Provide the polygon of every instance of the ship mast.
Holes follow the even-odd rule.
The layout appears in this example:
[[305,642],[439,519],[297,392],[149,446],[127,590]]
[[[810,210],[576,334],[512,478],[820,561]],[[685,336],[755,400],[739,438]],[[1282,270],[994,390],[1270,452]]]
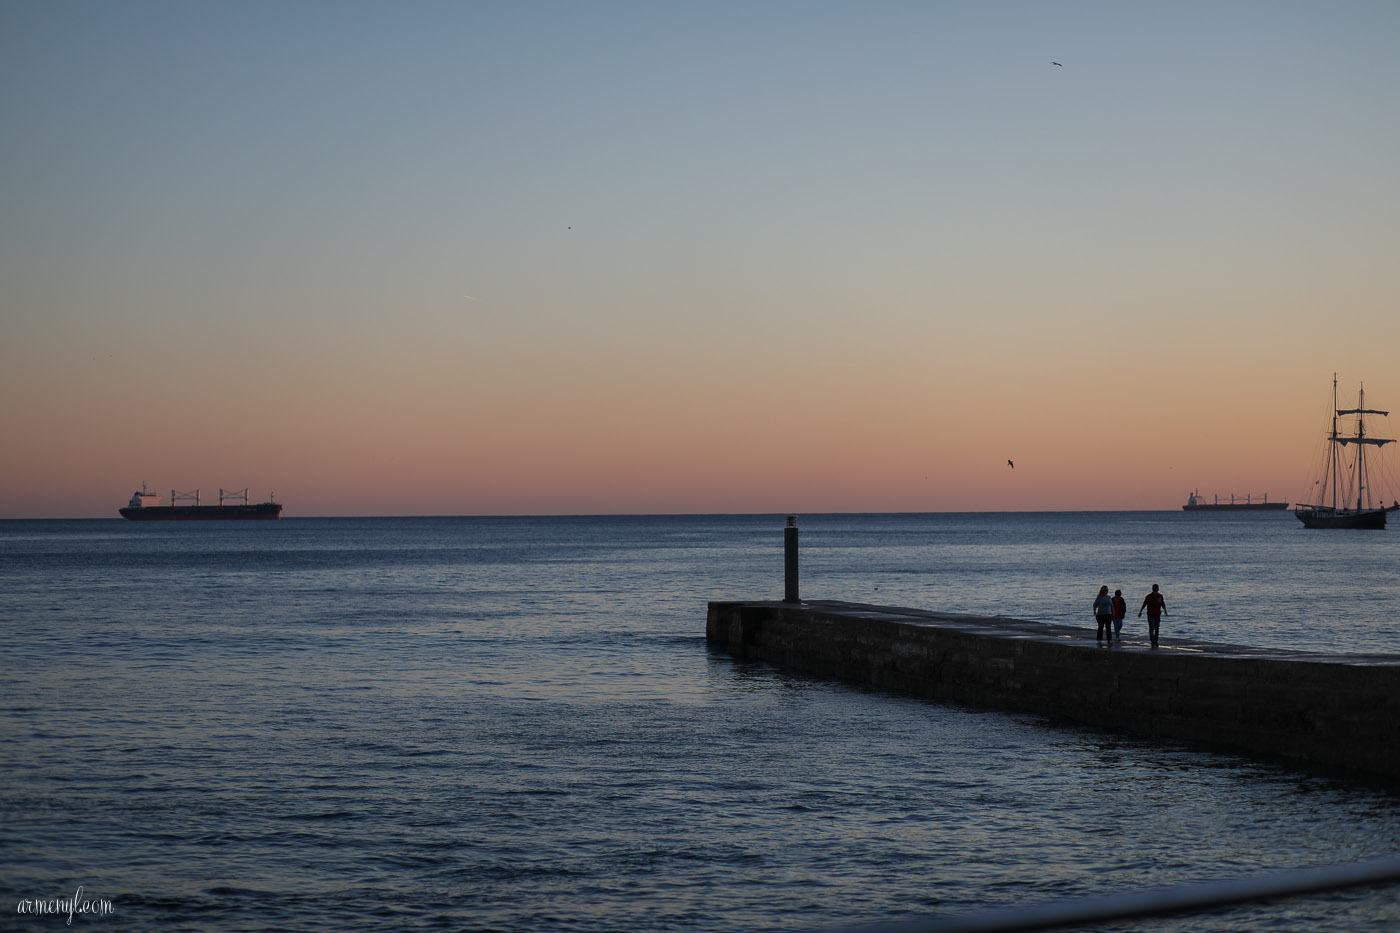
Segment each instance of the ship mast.
[[1364,431],[1364,382],[1359,387],[1357,414],[1357,432],[1356,436],[1358,445],[1357,454],[1357,510],[1359,514],[1363,509],[1363,498],[1367,483],[1364,452],[1365,448]]
[[[1337,506],[1339,446],[1337,424],[1338,413],[1337,404],[1337,376],[1334,372],[1332,427],[1329,448],[1329,460],[1327,469],[1332,481],[1331,498],[1331,505],[1334,512]],[[1324,487],[1324,496],[1327,491]]]
[[1356,437],[1358,445],[1357,452],[1357,512],[1360,513],[1363,509],[1363,497],[1366,485],[1365,461],[1364,454],[1365,447],[1364,432],[1364,383],[1359,387],[1357,414],[1357,430]]

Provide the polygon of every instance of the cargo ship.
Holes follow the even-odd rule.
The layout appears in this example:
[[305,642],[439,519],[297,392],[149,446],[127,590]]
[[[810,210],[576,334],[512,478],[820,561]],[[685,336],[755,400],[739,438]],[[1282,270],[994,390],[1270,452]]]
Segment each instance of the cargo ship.
[[119,510],[122,517],[132,521],[211,520],[274,520],[279,518],[283,506],[270,495],[268,502],[252,504],[248,502],[247,489],[236,491],[219,490],[219,505],[202,505],[199,501],[199,491],[184,493],[171,490],[170,505],[160,505],[160,495],[148,491],[143,482],[141,490],[133,494],[128,506]]
[[1205,502],[1196,490],[1189,494],[1187,503],[1182,507],[1184,511],[1281,511],[1288,507],[1289,502],[1269,502],[1267,492],[1260,501],[1255,501],[1250,494],[1242,498],[1231,495],[1228,501],[1222,502],[1217,494],[1212,502]]

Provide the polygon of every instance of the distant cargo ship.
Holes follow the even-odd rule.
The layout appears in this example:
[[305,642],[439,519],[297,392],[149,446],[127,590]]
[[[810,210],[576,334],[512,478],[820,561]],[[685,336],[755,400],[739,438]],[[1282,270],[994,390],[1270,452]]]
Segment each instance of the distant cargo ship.
[[119,510],[122,517],[132,521],[190,520],[274,520],[279,518],[283,506],[270,496],[266,503],[248,504],[247,489],[239,491],[219,491],[219,505],[200,505],[198,489],[191,493],[182,493],[172,490],[169,505],[160,505],[160,495],[149,492],[143,482],[141,490],[133,494],[128,506]]
[[1182,507],[1184,511],[1272,511],[1283,510],[1288,507],[1289,502],[1270,502],[1266,493],[1260,501],[1255,501],[1249,494],[1241,499],[1232,494],[1227,502],[1220,501],[1220,497],[1216,495],[1213,502],[1204,502],[1197,492],[1191,492],[1188,498],[1188,502]]

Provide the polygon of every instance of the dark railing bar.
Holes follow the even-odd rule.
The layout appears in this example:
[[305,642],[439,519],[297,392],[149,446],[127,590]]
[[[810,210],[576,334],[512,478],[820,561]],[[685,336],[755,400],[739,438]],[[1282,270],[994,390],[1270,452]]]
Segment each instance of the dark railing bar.
[[1182,886],[1063,901],[1023,907],[980,910],[944,918],[901,921],[849,928],[831,933],[1021,933],[1069,928],[1082,928],[1104,923],[1200,911],[1365,886],[1400,883],[1400,855],[1391,855],[1351,864],[1300,869],[1196,886]]

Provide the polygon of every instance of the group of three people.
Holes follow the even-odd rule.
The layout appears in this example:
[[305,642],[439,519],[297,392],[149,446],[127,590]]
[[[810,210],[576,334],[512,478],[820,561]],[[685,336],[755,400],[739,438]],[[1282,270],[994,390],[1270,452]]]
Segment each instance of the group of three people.
[[[1108,594],[1108,587],[1104,585],[1092,605],[1097,624],[1096,640],[1101,642],[1106,639],[1110,642],[1121,639],[1121,631],[1127,607],[1120,590],[1116,590],[1112,598]],[[1165,602],[1157,584],[1153,584],[1151,590],[1144,599],[1138,613],[1140,619],[1145,609],[1147,615],[1151,647],[1157,648],[1161,616],[1167,613]]]

